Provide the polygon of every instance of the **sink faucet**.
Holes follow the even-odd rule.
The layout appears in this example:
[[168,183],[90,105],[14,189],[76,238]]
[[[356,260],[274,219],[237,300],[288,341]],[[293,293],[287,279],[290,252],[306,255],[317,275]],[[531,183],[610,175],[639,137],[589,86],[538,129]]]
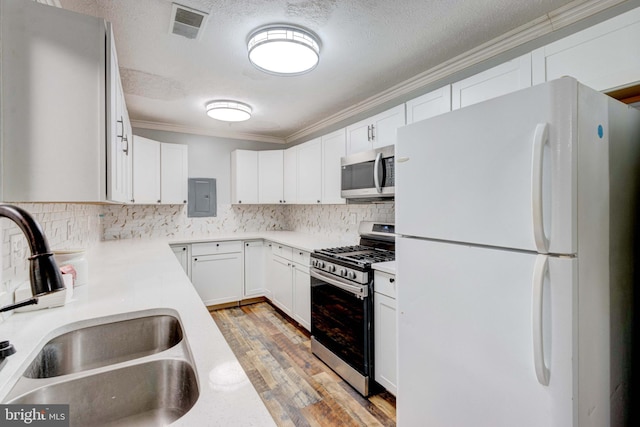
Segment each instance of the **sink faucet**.
[[22,231],[27,239],[30,248],[31,254],[29,258],[30,264],[30,279],[33,298],[19,303],[10,305],[0,308],[0,312],[7,311],[24,306],[38,303],[38,297],[51,293],[59,291],[65,288],[61,274],[51,252],[47,241],[43,231],[40,226],[28,212],[18,207],[6,204],[0,204],[0,217],[5,217],[15,222]]

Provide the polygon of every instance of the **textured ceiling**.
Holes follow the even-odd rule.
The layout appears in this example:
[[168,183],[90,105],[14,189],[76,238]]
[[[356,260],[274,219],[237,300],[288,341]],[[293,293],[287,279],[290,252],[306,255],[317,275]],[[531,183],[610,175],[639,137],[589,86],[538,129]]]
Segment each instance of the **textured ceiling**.
[[[290,0],[179,0],[180,4],[209,13],[209,18],[201,39],[197,41],[170,34],[169,27],[172,3],[166,0],[60,0],[64,8],[105,18],[113,24],[122,82],[131,119],[188,128],[208,134],[250,134],[283,139],[335,113],[351,106],[566,4],[569,0]],[[310,73],[293,77],[272,76],[255,69],[248,61],[245,41],[251,31],[263,25],[283,22],[299,25],[316,33],[321,40],[321,58],[318,67]],[[229,124],[210,119],[204,112],[204,103],[214,99],[233,99],[252,105],[254,112],[252,119],[246,122]]]

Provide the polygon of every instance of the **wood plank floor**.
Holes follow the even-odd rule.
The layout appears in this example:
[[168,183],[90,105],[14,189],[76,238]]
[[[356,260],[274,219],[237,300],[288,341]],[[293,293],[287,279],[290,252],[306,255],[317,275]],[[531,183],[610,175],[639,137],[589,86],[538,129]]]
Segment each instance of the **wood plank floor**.
[[396,415],[395,398],[386,392],[365,399],[311,353],[309,334],[291,323],[268,303],[261,303],[213,311],[211,314],[278,426],[368,426],[395,426]]

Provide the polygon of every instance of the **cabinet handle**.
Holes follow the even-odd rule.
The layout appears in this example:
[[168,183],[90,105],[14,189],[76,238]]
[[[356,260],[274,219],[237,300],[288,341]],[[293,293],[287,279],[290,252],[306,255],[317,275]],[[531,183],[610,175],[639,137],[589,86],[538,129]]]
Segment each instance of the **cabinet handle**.
[[395,278],[390,278],[389,281],[390,283],[394,283],[395,282]]
[[371,141],[371,126],[367,126],[367,137],[368,141]]
[[372,141],[375,140],[375,132],[374,134],[375,128],[373,124],[371,126],[371,139]]
[[282,203],[286,203],[286,200],[283,200]]
[[198,258],[194,258],[194,261],[197,262],[198,260]]
[[321,203],[321,201],[319,200],[317,200],[317,203]]
[[221,244],[216,244],[216,247],[219,247],[220,245]]
[[157,199],[157,203],[161,203],[161,202],[160,198],[158,201]]
[[184,202],[186,205],[187,201],[188,200],[183,200],[183,204]]
[[188,249],[185,247],[183,247],[182,250],[185,251]]
[[278,246],[279,249],[282,249],[282,246]]
[[249,247],[249,245],[250,244],[246,243],[246,247]]
[[125,135],[124,137],[122,137],[123,146],[122,151],[127,155],[128,155],[129,149],[128,139]]
[[238,200],[239,205],[241,203],[243,202],[240,200]]
[[299,255],[303,255],[303,252],[299,252]]
[[117,129],[117,125],[116,128],[116,137],[121,138],[123,138],[124,134],[124,128],[123,117],[121,116],[120,120],[117,120],[117,123],[120,123],[122,127],[122,131],[120,135],[118,135]]

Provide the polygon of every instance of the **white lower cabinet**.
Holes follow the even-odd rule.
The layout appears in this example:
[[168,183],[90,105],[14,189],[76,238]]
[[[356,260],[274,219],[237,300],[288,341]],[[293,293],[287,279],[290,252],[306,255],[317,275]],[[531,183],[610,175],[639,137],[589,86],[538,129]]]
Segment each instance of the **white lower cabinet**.
[[192,244],[191,281],[206,306],[239,301],[243,298],[244,266],[243,242],[239,241],[227,241],[223,242],[216,242]]
[[306,329],[310,331],[311,309],[309,263],[311,255],[307,252],[276,243],[271,243],[272,255],[269,270],[269,276],[267,288],[271,288],[271,302],[296,321]]
[[244,279],[243,298],[251,298],[265,295],[266,269],[265,255],[266,249],[270,249],[263,240],[257,240],[253,241],[248,241],[244,242]]
[[190,277],[190,266],[189,245],[170,245],[171,248],[174,254],[180,263],[187,276]]
[[288,315],[292,317],[293,309],[293,287],[291,261],[276,255],[272,256],[272,297],[271,301],[279,308]]
[[376,381],[394,395],[397,393],[397,336],[396,289],[395,276],[379,271],[374,271],[374,353],[375,363],[374,368]]

